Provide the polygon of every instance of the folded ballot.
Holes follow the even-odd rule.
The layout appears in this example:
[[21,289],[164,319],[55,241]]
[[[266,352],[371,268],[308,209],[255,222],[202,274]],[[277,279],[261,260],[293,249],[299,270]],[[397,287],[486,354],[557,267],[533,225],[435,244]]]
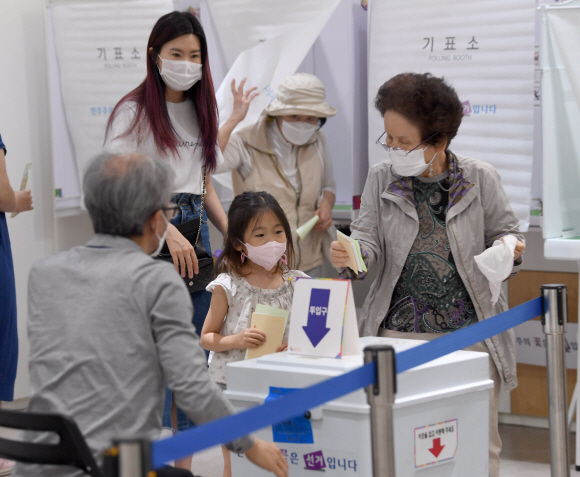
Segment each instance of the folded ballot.
[[275,353],[277,348],[282,344],[287,321],[290,311],[264,305],[258,304],[256,308],[256,312],[252,314],[250,326],[266,334],[266,341],[259,348],[247,348],[245,359],[251,359],[260,357],[269,354]]
[[300,239],[303,239],[309,234],[320,218],[317,214],[297,229],[296,232]]
[[349,256],[349,260],[347,266],[351,268],[356,274],[363,272],[367,272],[367,269],[365,265],[363,260],[359,243],[354,239],[344,234],[337,230],[337,239],[339,243],[343,245],[347,252]]

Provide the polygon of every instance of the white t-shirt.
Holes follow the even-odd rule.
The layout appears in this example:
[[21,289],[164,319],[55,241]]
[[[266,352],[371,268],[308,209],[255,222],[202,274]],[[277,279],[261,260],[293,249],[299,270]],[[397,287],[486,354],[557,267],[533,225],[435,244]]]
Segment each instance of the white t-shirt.
[[[180,140],[177,146],[179,155],[175,156],[170,152],[161,152],[157,149],[152,134],[144,134],[139,142],[135,134],[123,137],[118,137],[128,130],[134,118],[137,106],[135,102],[126,102],[118,109],[104,147],[107,152],[114,153],[122,153],[137,152],[152,157],[168,161],[175,173],[175,179],[174,192],[201,195],[202,191],[203,173],[202,145],[197,145],[198,138],[200,133],[197,115],[193,104],[189,99],[181,103],[166,102],[169,115],[172,125]],[[218,167],[224,160],[220,149],[216,145]]]
[[[288,180],[299,195],[302,187],[297,165],[297,159],[300,146],[294,146],[283,137],[275,121],[267,122],[266,134],[272,152],[277,158],[280,165]],[[224,152],[224,162],[215,173],[222,173],[237,170],[245,181],[252,171],[252,160],[249,152],[238,134],[233,134],[229,140]],[[322,191],[329,191],[336,194],[336,182],[334,177],[333,166],[329,155],[324,133],[320,131],[320,140],[315,143],[323,168],[323,176]]]

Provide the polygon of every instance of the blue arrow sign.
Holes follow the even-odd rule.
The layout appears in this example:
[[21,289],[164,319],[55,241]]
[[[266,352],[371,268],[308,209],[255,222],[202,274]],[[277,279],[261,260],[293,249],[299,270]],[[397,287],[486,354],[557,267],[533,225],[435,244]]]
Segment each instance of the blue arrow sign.
[[308,316],[307,325],[302,327],[304,331],[314,347],[317,346],[330,330],[326,325],[330,293],[330,289],[322,289],[312,288],[311,293],[310,302],[308,310]]

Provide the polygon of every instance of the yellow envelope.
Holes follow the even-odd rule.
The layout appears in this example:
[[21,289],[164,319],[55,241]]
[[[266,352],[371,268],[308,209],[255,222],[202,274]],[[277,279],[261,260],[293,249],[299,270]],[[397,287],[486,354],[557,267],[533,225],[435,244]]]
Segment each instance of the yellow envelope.
[[254,328],[266,334],[266,340],[264,344],[257,348],[248,348],[246,351],[246,355],[245,359],[251,359],[260,357],[269,354],[275,353],[277,348],[282,344],[286,323],[286,318],[281,316],[270,315],[258,313],[252,313],[250,328]]

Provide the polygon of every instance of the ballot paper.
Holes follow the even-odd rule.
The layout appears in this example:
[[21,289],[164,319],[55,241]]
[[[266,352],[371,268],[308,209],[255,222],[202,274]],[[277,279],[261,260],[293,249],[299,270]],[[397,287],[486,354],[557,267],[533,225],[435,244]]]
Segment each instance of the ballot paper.
[[275,353],[277,348],[282,344],[287,321],[290,311],[264,305],[258,304],[256,308],[256,312],[252,314],[250,327],[256,329],[265,333],[267,337],[265,343],[257,348],[247,348],[245,359],[251,359],[263,356],[269,354]]
[[349,256],[349,261],[346,266],[350,267],[356,274],[363,272],[367,272],[367,269],[365,265],[363,260],[359,243],[354,239],[344,234],[337,230],[337,238],[338,242],[344,246]]
[[321,218],[317,215],[313,217],[297,229],[296,232],[300,239],[303,239],[308,235],[319,220]]
[[[30,173],[32,165],[32,163],[27,163],[25,167],[21,183],[20,191],[22,191],[26,190],[28,180],[29,180]],[[14,212],[9,216],[12,218],[16,217],[19,213],[20,212]]]

